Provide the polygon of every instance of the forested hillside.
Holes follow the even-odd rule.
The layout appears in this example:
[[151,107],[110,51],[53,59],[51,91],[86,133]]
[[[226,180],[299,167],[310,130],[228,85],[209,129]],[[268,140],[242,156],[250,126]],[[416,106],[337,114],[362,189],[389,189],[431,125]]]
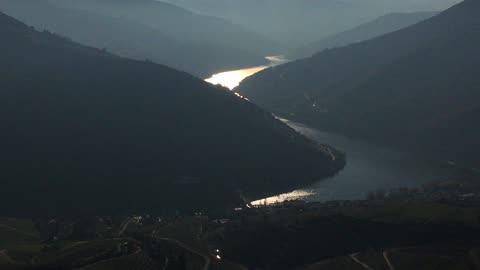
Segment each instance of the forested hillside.
[[290,53],[290,58],[298,58],[309,57],[326,49],[345,46],[360,42],[393,32],[417,23],[436,15],[436,12],[417,12],[415,13],[391,13],[378,18],[373,21],[366,23],[349,30],[335,34],[297,49]]
[[[46,0],[0,0],[0,10],[26,23],[35,27],[40,31],[47,30],[69,38],[80,43],[105,50],[123,56],[140,60],[147,59],[177,69],[188,72],[199,77],[204,77],[220,71],[245,67],[256,64],[265,64],[265,51],[248,50],[212,40],[211,42],[203,42],[199,40],[192,40],[187,36],[182,36],[145,24],[117,13],[105,14],[91,10],[76,9],[60,3],[53,3]],[[180,23],[184,20],[182,15],[175,18]],[[177,25],[174,20],[169,25]],[[241,38],[250,38],[246,35]]]
[[399,146],[410,146],[414,149],[422,149],[442,154],[442,158],[474,162],[479,160],[477,153],[480,149],[480,145],[477,139],[480,134],[478,124],[473,122],[480,106],[480,81],[477,75],[480,65],[480,1],[467,0],[432,18],[402,30],[367,41],[340,48],[326,50],[312,57],[266,70],[246,80],[237,90],[257,104],[271,111],[324,128],[351,135],[389,143]]
[[47,215],[51,213],[90,213],[126,211],[154,211],[201,207],[222,207],[239,200],[241,194],[254,197],[285,190],[330,175],[343,166],[341,155],[333,162],[331,155],[320,151],[320,147],[298,134],[268,113],[222,87],[214,87],[190,75],[176,71],[161,65],[124,59],[99,50],[82,46],[47,32],[38,32],[1,13],[0,18],[0,75],[0,120],[2,124],[0,135],[0,180],[0,210],[5,215]]

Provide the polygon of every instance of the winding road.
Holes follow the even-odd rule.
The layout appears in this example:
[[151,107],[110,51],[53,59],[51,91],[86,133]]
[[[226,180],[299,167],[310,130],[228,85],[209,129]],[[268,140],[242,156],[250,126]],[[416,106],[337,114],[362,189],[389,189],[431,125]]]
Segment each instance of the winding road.
[[389,257],[388,256],[388,252],[386,249],[382,254],[390,270],[395,270],[395,268],[392,263]]
[[[350,255],[350,258],[354,261],[359,264],[364,268],[368,270],[374,270],[373,268],[364,262],[360,261],[357,256],[359,255],[359,253],[355,253]],[[395,270],[395,268],[388,255],[389,251],[388,250],[384,250],[382,254],[383,258],[387,264],[389,270]]]
[[0,224],[0,228],[3,228],[9,230],[14,231],[21,234],[29,236],[34,238],[38,238],[38,236],[31,233],[20,230],[14,227],[9,226],[4,224]]
[[353,253],[355,254],[351,254],[350,257],[352,260],[359,264],[364,268],[368,270],[374,270],[374,269],[365,263],[359,260],[357,257],[359,253]]
[[129,224],[131,223],[132,219],[130,216],[129,218],[125,219],[121,224],[119,228],[119,230],[117,234],[117,236],[121,236],[125,231],[127,229]]
[[177,240],[168,238],[156,238],[159,240],[166,241],[176,245],[190,252],[203,258],[205,262],[203,269],[204,270],[209,270],[211,262],[210,258],[208,256],[197,251],[196,251],[187,245]]
[[337,158],[330,147],[326,145],[320,145],[319,148],[319,150],[325,153],[331,157],[332,161],[336,161]]

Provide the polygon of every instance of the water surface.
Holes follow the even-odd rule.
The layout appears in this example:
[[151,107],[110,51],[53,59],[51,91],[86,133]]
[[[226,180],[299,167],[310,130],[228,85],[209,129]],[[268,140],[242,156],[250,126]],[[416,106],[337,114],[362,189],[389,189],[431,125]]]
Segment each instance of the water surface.
[[281,56],[267,56],[266,59],[270,61],[269,65],[256,66],[243,69],[227,71],[219,73],[213,75],[209,78],[204,80],[208,82],[215,85],[219,84],[232,90],[239,85],[241,81],[250,76],[267,68],[287,62],[288,61]]
[[[347,154],[347,163],[344,169],[333,177],[319,181],[305,188],[253,202],[253,205],[270,204],[287,200],[300,199],[307,201],[349,200],[364,199],[368,191],[375,191],[381,189],[387,191],[394,188],[403,187],[418,187],[432,180],[445,177],[452,168],[448,164],[438,161],[424,158],[412,153],[353,139],[337,134],[325,132],[297,123],[282,119],[286,123],[299,132],[321,144],[327,144]],[[282,56],[265,57],[271,62],[270,65],[252,67],[244,69],[223,72],[213,75],[205,81],[214,84],[220,84],[232,90],[245,78],[269,67],[287,62]]]
[[319,143],[328,144],[347,154],[347,163],[344,169],[335,176],[328,179],[322,180],[307,187],[293,192],[253,202],[254,205],[274,203],[294,199],[301,199],[308,201],[349,200],[364,199],[367,192],[381,189],[387,191],[393,188],[404,187],[419,187],[423,184],[433,180],[445,177],[453,169],[448,164],[416,155],[407,151],[403,152],[399,150],[349,138],[338,134],[330,133],[311,128],[304,125],[285,120],[286,123],[299,132]]

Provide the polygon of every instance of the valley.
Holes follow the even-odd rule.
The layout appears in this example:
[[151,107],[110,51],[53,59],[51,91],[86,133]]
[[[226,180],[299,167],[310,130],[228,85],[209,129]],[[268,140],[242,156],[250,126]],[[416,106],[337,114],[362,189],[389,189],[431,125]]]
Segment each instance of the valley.
[[[280,118],[285,123],[301,134],[306,136],[320,145],[324,144],[333,145],[341,152],[346,153],[347,161],[343,169],[329,178],[307,185],[301,189],[254,201],[253,205],[272,204],[282,202],[286,200],[299,199],[311,202],[337,200],[353,200],[365,198],[368,192],[376,190],[386,190],[403,187],[409,188],[419,187],[433,179],[438,179],[448,175],[454,170],[454,166],[445,160],[423,153],[419,153],[412,149],[406,150],[371,142],[356,138],[350,138],[338,133],[322,131],[304,124]],[[239,70],[227,71],[216,74],[205,80],[208,82],[225,86],[232,90],[245,79],[269,67],[261,66]],[[271,66],[275,67],[277,63],[281,63],[286,60],[280,58],[281,62],[272,62]]]
[[243,0],[0,0],[0,270],[476,270],[480,269],[480,87],[480,0],[363,0]]

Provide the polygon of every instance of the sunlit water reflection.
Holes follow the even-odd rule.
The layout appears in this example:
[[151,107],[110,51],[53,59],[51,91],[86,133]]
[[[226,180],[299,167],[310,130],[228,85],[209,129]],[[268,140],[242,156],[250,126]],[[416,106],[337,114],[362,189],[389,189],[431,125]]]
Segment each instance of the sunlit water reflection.
[[251,202],[252,205],[255,206],[269,205],[281,203],[287,201],[302,199],[315,195],[316,194],[312,191],[302,190],[298,190],[291,192],[282,194]]
[[345,168],[336,175],[328,179],[321,180],[306,187],[292,192],[256,201],[251,204],[258,206],[279,203],[285,201],[299,199],[310,202],[337,200],[351,200],[364,199],[367,192],[381,189],[387,191],[394,188],[405,187],[418,187],[433,180],[445,177],[453,170],[448,163],[421,157],[412,153],[402,151],[353,139],[337,134],[325,132],[283,119],[281,119],[293,128],[318,143],[329,144],[347,154],[347,163]]
[[286,59],[281,56],[270,56],[265,58],[270,61],[269,65],[258,66],[242,69],[222,72],[213,75],[209,78],[204,80],[215,85],[219,84],[230,89],[231,90],[238,86],[244,79],[267,68],[287,62]]
[[[419,157],[411,153],[396,150],[377,145],[356,140],[340,135],[321,131],[284,119],[280,119],[302,134],[321,144],[329,144],[347,154],[347,163],[345,168],[332,178],[321,180],[302,189],[252,202],[252,205],[258,206],[279,203],[290,200],[300,199],[308,202],[336,200],[347,200],[364,199],[367,192],[382,189],[387,191],[393,188],[404,187],[416,187],[437,178],[444,177],[452,169],[448,165]],[[244,79],[267,68],[287,62],[282,56],[266,57],[272,63],[269,65],[252,67],[244,69],[223,72],[214,75],[205,80],[213,84],[220,84],[232,90]]]

